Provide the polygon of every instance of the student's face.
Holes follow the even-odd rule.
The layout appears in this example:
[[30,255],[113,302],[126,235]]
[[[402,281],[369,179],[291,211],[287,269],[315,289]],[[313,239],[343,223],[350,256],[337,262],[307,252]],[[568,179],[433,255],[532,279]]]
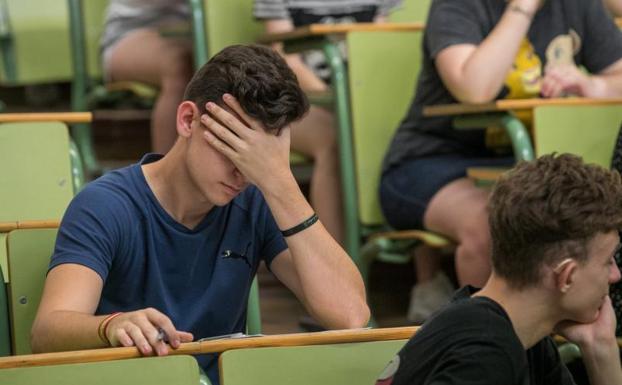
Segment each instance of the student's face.
[[588,259],[586,263],[577,265],[577,269],[572,276],[571,286],[568,292],[567,301],[571,319],[578,322],[588,323],[593,321],[597,318],[600,308],[609,292],[609,286],[620,280],[621,275],[614,259],[620,240],[617,231],[598,234],[588,243]]
[[227,204],[248,186],[247,180],[237,169],[231,161],[212,146],[205,139],[203,133],[206,129],[200,122],[198,114],[191,123],[192,127],[191,135],[188,139],[188,146],[186,155],[190,180],[206,199],[212,204],[218,206],[222,206]]

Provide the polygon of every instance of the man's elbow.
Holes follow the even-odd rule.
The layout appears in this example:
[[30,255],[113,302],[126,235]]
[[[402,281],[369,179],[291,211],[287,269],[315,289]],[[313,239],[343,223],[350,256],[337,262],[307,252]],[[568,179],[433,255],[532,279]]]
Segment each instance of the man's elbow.
[[480,104],[492,102],[494,100],[497,93],[488,90],[482,89],[470,89],[454,95],[460,103],[471,104]]
[[358,305],[351,308],[344,320],[343,328],[346,329],[362,328],[368,325],[371,314],[369,307],[364,301]]
[[30,341],[31,349],[33,353],[40,353],[45,352],[44,346],[41,340],[42,333],[40,333],[38,329],[36,324],[34,324],[31,330],[30,335]]
[[465,81],[464,82],[458,83],[452,85],[448,84],[448,90],[458,102],[468,104],[479,104],[492,102],[499,93],[500,89],[497,85],[490,85],[483,83],[476,83]]

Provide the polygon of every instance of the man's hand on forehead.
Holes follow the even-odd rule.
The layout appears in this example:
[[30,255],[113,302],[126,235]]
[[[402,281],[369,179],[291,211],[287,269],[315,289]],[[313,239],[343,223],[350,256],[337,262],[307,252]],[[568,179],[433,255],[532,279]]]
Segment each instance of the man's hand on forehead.
[[291,174],[289,167],[289,147],[290,143],[289,128],[285,128],[278,136],[267,132],[261,123],[247,114],[233,96],[225,93],[223,100],[231,112],[211,102],[206,105],[208,113],[201,116],[201,123],[208,129],[204,131],[204,136],[207,142],[233,162],[240,172],[252,183],[256,184],[261,190],[261,184],[268,183],[275,175],[280,176]]

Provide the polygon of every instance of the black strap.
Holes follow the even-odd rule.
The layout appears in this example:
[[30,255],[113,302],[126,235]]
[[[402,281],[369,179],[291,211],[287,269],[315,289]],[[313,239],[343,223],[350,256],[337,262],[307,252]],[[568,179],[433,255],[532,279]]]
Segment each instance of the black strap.
[[282,230],[281,232],[284,237],[288,237],[300,232],[311,226],[318,221],[319,218],[318,218],[317,214],[313,213],[313,215],[299,224],[293,227],[286,230]]

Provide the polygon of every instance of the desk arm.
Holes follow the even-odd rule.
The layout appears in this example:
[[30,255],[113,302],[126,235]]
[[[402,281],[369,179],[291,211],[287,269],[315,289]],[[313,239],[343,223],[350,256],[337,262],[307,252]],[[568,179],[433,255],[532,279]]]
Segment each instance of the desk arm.
[[514,156],[517,162],[522,160],[529,161],[535,159],[534,151],[532,145],[528,131],[521,121],[511,113],[507,112],[494,112],[485,114],[463,115],[459,116],[454,119],[454,127],[457,129],[467,129],[487,127],[493,125],[499,125],[503,127],[510,138],[513,148]]
[[535,159],[534,151],[533,148],[528,131],[519,119],[512,114],[507,114],[501,118],[502,124],[511,140],[516,161],[531,161]]

